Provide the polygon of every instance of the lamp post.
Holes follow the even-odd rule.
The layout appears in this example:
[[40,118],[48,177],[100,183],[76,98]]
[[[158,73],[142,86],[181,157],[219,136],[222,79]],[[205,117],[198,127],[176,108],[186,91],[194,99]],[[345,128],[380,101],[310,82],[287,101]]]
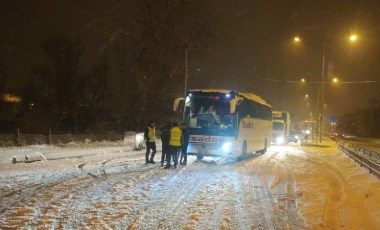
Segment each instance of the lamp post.
[[[322,57],[322,68],[321,73],[320,92],[319,94],[320,98],[320,104],[319,123],[319,131],[320,143],[322,143],[323,118],[323,114],[324,96],[324,89],[325,71],[325,60],[326,48],[326,44],[324,41],[323,43],[319,43],[317,44],[321,44],[323,48]],[[301,38],[297,36],[292,40],[296,43],[300,43],[303,41],[300,39]],[[302,82],[304,82],[304,79],[302,79]],[[313,43],[315,42],[311,42],[309,43]]]
[[[325,66],[326,46],[326,42],[319,43],[313,42],[307,42],[320,45],[322,45],[323,49],[322,58],[322,65],[321,78],[320,87],[318,90],[318,94],[319,94],[318,98],[320,98],[320,102],[319,100],[320,105],[319,124],[319,131],[320,143],[322,143],[323,123],[323,117],[324,111],[323,113],[324,103],[324,92],[325,76]],[[351,34],[349,37],[350,42],[353,43],[357,42],[359,38],[356,34]],[[296,43],[300,43],[303,41],[297,36],[292,39]],[[339,79],[335,78],[331,81],[334,83],[337,83]],[[300,81],[305,82],[304,78]]]
[[323,43],[323,51],[322,62],[321,85],[321,93],[320,117],[319,121],[320,121],[319,129],[320,143],[322,143],[322,139],[323,121],[323,114],[324,96],[324,91],[325,67],[325,59],[326,45],[327,44]]

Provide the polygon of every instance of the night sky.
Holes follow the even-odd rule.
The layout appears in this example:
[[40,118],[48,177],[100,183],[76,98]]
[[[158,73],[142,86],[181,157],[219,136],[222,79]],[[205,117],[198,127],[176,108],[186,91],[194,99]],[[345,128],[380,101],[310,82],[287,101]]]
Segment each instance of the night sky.
[[[286,110],[295,113],[298,118],[304,118],[309,110],[304,96],[308,93],[311,107],[316,108],[318,91],[320,87],[323,47],[322,43],[326,43],[326,67],[325,82],[330,81],[335,77],[339,78],[340,83],[335,85],[326,83],[324,89],[324,101],[326,105],[326,114],[343,114],[368,105],[368,100],[379,92],[379,83],[359,83],[363,81],[379,81],[380,39],[380,1],[374,0],[363,1],[343,0],[292,0],[280,1],[268,0],[262,1],[244,0],[240,1],[222,0],[210,1],[210,14],[214,18],[210,21],[212,38],[208,44],[190,44],[198,48],[189,52],[190,77],[189,88],[226,88],[252,91],[265,99],[276,109]],[[6,90],[17,91],[28,77],[32,67],[46,58],[40,46],[41,41],[56,34],[66,34],[79,37],[87,47],[83,62],[83,71],[90,69],[98,60],[103,49],[112,42],[119,42],[112,39],[113,33],[108,31],[98,31],[86,23],[89,17],[96,16],[93,21],[101,20],[112,28],[124,29],[138,39],[142,33],[137,28],[140,21],[139,11],[135,9],[135,1],[130,0],[90,1],[86,0],[76,1],[47,1],[16,0],[0,2],[0,14],[0,59],[8,76]],[[348,39],[350,33],[356,33],[359,37],[355,44],[351,44]],[[299,45],[293,45],[292,38],[297,35],[305,41]],[[176,59],[183,60],[185,53],[179,51]],[[300,84],[301,77],[313,83]]]

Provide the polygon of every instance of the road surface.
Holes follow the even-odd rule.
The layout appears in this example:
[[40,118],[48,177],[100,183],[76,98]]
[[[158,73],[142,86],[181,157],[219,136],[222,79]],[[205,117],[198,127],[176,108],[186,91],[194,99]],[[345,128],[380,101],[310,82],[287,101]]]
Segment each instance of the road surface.
[[[380,191],[380,184],[378,180],[337,150],[334,142],[329,142],[328,146],[316,147],[311,146],[301,147],[296,145],[271,147],[267,153],[238,162],[224,159],[208,158],[198,161],[191,156],[188,166],[181,166],[177,169],[164,169],[158,164],[143,165],[145,153],[132,151],[122,146],[74,148],[58,148],[44,147],[38,150],[48,158],[41,162],[12,164],[2,162],[0,182],[0,229],[203,229],[380,229],[380,199],[377,195]],[[4,156],[8,156],[18,150],[4,148],[0,152]],[[61,157],[62,153],[70,158]]]

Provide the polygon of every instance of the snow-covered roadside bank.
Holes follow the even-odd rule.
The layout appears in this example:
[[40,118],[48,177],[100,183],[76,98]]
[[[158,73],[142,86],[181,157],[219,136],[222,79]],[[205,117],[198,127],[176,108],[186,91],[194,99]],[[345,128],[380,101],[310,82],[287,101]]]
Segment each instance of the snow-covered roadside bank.
[[[28,180],[34,181],[41,177],[53,177],[62,176],[63,174],[80,173],[80,171],[93,169],[96,170],[117,165],[122,165],[126,166],[125,162],[128,160],[128,167],[133,167],[134,164],[140,164],[140,160],[144,158],[144,151],[133,151],[132,147],[123,145],[122,143],[114,142],[102,142],[100,143],[72,143],[62,146],[39,145],[19,147],[8,147],[0,148],[0,179],[5,180],[10,178]],[[30,163],[13,163],[11,158],[23,159],[28,155],[37,155],[39,154],[43,155],[43,160]]]
[[297,190],[297,194],[300,194],[299,205],[302,214],[308,221],[314,229],[380,229],[380,197],[380,180],[343,153],[337,149],[336,143],[329,139],[324,139],[324,146],[320,147],[309,146],[300,148],[301,153],[305,154],[304,157],[294,156],[294,154],[287,154],[291,161],[291,166],[295,175]]

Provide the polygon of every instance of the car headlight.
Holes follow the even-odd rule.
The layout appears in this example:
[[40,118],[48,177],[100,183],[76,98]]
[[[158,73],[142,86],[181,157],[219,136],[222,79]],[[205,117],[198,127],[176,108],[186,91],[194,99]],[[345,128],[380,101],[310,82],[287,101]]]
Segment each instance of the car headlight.
[[232,149],[232,143],[228,142],[225,143],[224,142],[221,148],[224,154],[225,153],[230,153]]
[[285,142],[284,137],[277,137],[276,139],[276,143],[279,144],[283,144]]

